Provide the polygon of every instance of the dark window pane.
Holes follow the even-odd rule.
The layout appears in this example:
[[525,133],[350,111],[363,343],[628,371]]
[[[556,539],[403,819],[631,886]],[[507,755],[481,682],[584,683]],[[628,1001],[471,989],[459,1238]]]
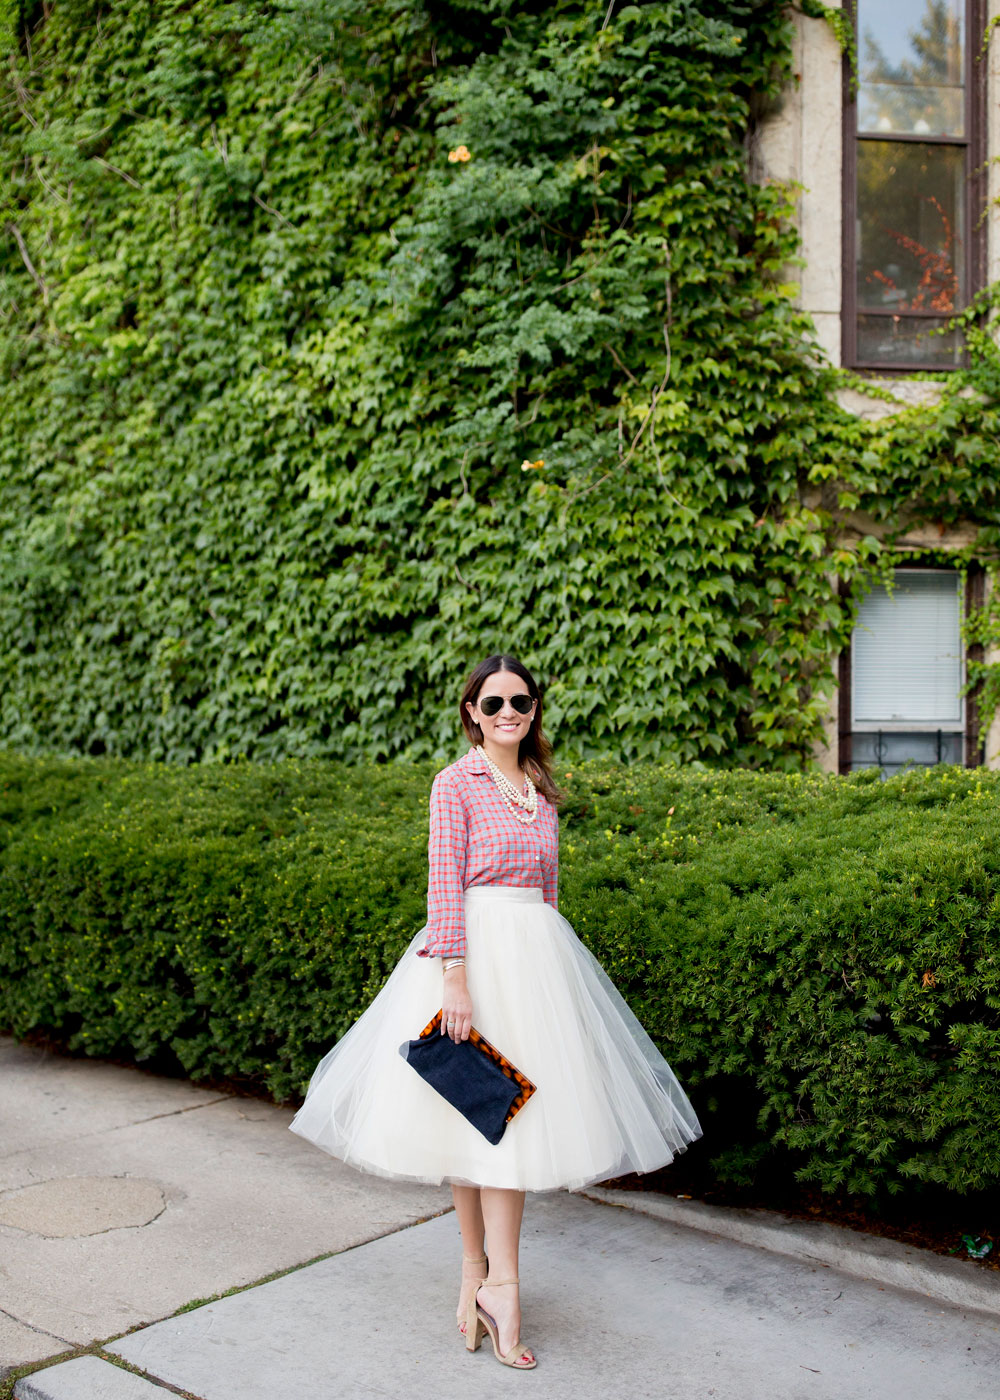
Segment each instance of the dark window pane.
[[947,315],[962,306],[964,246],[964,147],[865,140],[858,142],[857,181],[857,293],[859,310],[881,308]]
[[960,732],[937,731],[904,733],[882,731],[877,733],[856,731],[851,736],[851,772],[878,765],[886,776],[910,766],[930,766],[939,762],[960,765],[964,764],[964,735]]
[[951,734],[945,729],[933,729],[923,734],[890,734],[886,731],[876,734],[855,731],[850,738],[850,772],[855,773],[861,769],[881,769],[885,777],[913,767],[929,767],[934,763],[965,763],[965,734]]
[[869,0],[857,0],[859,65],[858,131],[965,136],[964,107],[964,34],[965,0]]
[[930,317],[908,316],[862,316],[858,317],[857,342],[857,360],[860,364],[908,366],[931,368],[954,368],[961,365],[963,350],[960,332],[950,331],[943,335],[931,334],[931,329],[947,323]]

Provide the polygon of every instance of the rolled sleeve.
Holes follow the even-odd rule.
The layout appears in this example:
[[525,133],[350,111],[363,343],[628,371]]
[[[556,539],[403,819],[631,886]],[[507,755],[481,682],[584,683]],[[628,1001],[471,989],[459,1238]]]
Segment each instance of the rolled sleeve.
[[468,845],[468,818],[453,779],[445,773],[439,773],[432,784],[429,807],[429,872],[427,906],[427,932],[423,947],[417,950],[420,956],[460,956],[467,952],[463,901]]

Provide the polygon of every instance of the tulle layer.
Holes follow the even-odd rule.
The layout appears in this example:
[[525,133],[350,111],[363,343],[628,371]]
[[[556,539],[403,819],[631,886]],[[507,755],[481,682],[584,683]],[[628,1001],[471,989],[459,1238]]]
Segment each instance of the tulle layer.
[[508,1126],[500,1143],[492,1146],[465,1118],[421,1079],[399,1054],[400,1044],[417,1036],[441,1005],[442,976],[438,959],[416,957],[426,930],[420,929],[371,1005],[318,1064],[290,1129],[351,1166],[389,1178],[437,1184],[445,1182],[535,1191],[580,1187],[614,1176],[660,1168],[702,1134],[697,1117],[678,1080],[598,962],[559,913],[543,901],[541,890],[479,885],[466,891],[467,977],[475,1027],[534,1082],[538,1090]]

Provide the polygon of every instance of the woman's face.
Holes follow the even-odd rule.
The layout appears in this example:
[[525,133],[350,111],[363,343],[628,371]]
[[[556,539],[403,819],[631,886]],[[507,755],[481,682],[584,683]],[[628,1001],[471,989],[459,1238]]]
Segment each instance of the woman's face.
[[[511,748],[516,755],[519,744],[528,734],[534,719],[536,705],[526,714],[520,713],[511,703],[511,696],[529,695],[528,687],[519,676],[511,672],[501,670],[486,678],[474,703],[467,701],[467,709],[471,717],[482,729],[484,742],[498,748]],[[504,702],[494,715],[484,714],[481,707],[486,697],[500,697]]]

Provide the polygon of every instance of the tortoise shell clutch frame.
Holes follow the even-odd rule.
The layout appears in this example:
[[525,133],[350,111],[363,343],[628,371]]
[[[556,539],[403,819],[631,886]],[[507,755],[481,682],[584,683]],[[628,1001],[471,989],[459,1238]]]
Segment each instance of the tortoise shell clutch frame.
[[[470,1027],[469,1041],[501,1070],[505,1076],[518,1086],[519,1091],[506,1113],[504,1122],[509,1123],[536,1091],[536,1085],[478,1031],[475,1027]],[[436,1034],[440,1035],[443,1009],[440,1009],[420,1034],[418,1040],[425,1040]]]

